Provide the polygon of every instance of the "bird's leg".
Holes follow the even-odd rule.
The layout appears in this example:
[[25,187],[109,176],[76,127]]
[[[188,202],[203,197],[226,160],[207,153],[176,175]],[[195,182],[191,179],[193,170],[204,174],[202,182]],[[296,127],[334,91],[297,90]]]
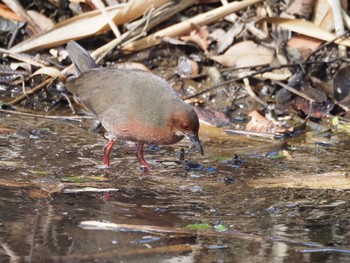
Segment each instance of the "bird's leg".
[[104,150],[104,154],[103,161],[104,165],[109,166],[110,164],[109,156],[113,145],[114,144],[114,140],[109,140],[107,144],[105,145]]
[[148,164],[145,160],[143,156],[143,148],[144,144],[142,143],[141,142],[138,146],[137,151],[137,157],[141,165],[143,165],[146,169],[148,171],[150,170],[150,166]]

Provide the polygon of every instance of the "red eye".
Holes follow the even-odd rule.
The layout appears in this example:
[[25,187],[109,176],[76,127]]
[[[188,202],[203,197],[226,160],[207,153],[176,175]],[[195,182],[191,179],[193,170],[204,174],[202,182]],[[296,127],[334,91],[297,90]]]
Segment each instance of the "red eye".
[[189,129],[189,126],[186,124],[184,124],[183,127],[186,131],[187,130]]

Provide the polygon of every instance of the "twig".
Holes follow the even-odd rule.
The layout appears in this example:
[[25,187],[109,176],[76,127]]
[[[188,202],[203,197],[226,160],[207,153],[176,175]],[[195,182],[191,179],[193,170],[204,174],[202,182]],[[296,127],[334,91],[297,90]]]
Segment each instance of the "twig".
[[[159,8],[154,11],[152,7],[142,18],[137,21],[133,22],[133,28],[126,32],[119,38],[113,40],[101,47],[96,50],[91,54],[94,59],[95,57],[97,63],[112,50],[119,45],[120,45],[126,40],[130,38],[134,40],[141,37],[145,35],[146,30],[148,30],[156,26],[169,18],[174,15],[185,9],[189,6],[193,5],[197,0],[183,0],[175,6],[173,6],[158,16],[154,17],[156,13],[161,11],[166,5]],[[129,41],[124,44],[125,46]],[[141,27],[144,23],[144,25],[141,29]]]
[[297,90],[294,88],[283,83],[279,81],[272,81],[272,82],[277,84],[290,92],[295,94],[303,98],[312,102],[316,102],[315,99],[312,98],[306,94],[302,92]]
[[255,94],[250,85],[249,80],[248,78],[244,78],[243,81],[245,85],[245,88],[248,94],[256,101],[261,104],[265,107],[267,106],[267,103],[262,100]]
[[23,112],[14,111],[8,110],[0,109],[0,112],[12,114],[14,114],[26,116],[41,118],[50,119],[62,119],[76,121],[80,121],[84,119],[95,119],[95,117],[91,116],[56,116],[42,115],[29,113]]
[[67,101],[70,108],[72,112],[72,114],[74,114],[75,116],[76,112],[73,106],[71,101],[68,96],[64,93],[61,93],[61,94],[66,100]]
[[97,193],[106,192],[117,192],[121,190],[117,188],[104,188],[88,187],[84,187],[82,188],[66,188],[62,190],[62,193],[69,194],[83,193],[88,192],[93,192]]
[[42,61],[42,60],[39,61],[32,58],[29,55],[25,54],[12,53],[5,49],[1,48],[0,49],[0,53],[2,53],[6,54],[10,57],[20,61],[28,63],[37,67],[45,67],[49,65],[46,61]]
[[243,130],[239,130],[227,129],[226,132],[236,134],[251,136],[262,137],[262,138],[275,139],[277,136],[274,134],[261,133],[248,131]]
[[92,0],[92,2],[101,12],[106,19],[110,27],[114,34],[115,34],[116,38],[120,38],[121,36],[121,34],[111,17],[109,17],[106,11],[106,10],[105,6],[101,0]]
[[[261,68],[252,73],[236,79],[231,79],[210,87],[195,94],[184,98],[184,100],[188,100],[199,96],[206,93],[217,89],[225,85],[231,84],[232,83],[241,81],[245,78],[253,77],[260,74],[267,72],[284,68],[295,67],[300,67],[304,65],[309,65],[321,63],[326,63],[330,64],[340,60],[343,61],[350,62],[345,58],[336,58],[336,59],[329,61],[326,62],[322,61],[308,61],[301,64],[300,63],[292,64],[288,64],[271,67],[272,66]],[[249,70],[253,70],[251,69],[255,67],[243,67],[239,68],[233,68],[235,69],[229,68],[228,68],[223,71],[234,71]]]
[[319,253],[332,252],[343,253],[350,254],[350,250],[348,249],[342,249],[327,247],[328,248],[311,249],[298,250],[302,253]]
[[24,100],[27,96],[35,93],[53,82],[54,80],[53,78],[49,78],[47,79],[32,89],[28,91],[16,98],[10,102],[8,104],[15,105],[19,103]]

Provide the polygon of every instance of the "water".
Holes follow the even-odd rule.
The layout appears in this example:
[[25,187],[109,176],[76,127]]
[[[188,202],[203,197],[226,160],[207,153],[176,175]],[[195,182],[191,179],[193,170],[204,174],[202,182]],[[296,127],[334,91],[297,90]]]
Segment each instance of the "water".
[[[299,178],[310,175],[337,172],[346,174],[349,170],[349,138],[345,135],[334,135],[330,138],[311,138],[304,136],[290,142],[294,150],[289,152],[290,157],[277,158],[262,151],[257,153],[254,149],[280,142],[233,135],[233,139],[203,138],[206,156],[202,157],[194,151],[186,155],[186,159],[201,165],[201,170],[195,165],[190,167],[194,170],[185,170],[186,164],[179,160],[179,153],[182,148],[187,151],[190,144],[186,141],[173,146],[162,146],[159,151],[146,150],[145,158],[154,169],[149,173],[142,173],[136,158],[134,147],[118,143],[112,152],[110,169],[103,169],[101,165],[105,140],[101,135],[88,133],[90,120],[79,122],[52,120],[19,116],[2,115],[0,125],[13,128],[17,134],[2,134],[0,144],[0,262],[277,262],[346,262],[350,260],[349,251],[322,251],[313,249],[328,248],[349,249],[350,234],[349,194],[348,190],[278,187],[270,187],[264,179]],[[161,227],[172,232],[86,229],[80,226],[82,222],[90,220],[143,227]],[[116,191],[63,193],[83,187],[112,188]],[[211,228],[206,231],[187,231],[187,224],[207,224]],[[222,224],[228,230],[223,232],[216,231],[213,226]],[[68,182],[64,179],[84,177],[82,181]],[[318,145],[321,140],[327,140],[327,144]],[[239,153],[239,158],[233,159],[235,153]]]

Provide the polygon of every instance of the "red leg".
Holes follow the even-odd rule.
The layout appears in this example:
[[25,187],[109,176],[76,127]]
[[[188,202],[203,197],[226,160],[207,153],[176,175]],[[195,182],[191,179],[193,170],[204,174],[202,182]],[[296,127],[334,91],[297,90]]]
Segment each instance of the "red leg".
[[111,140],[105,145],[104,150],[104,154],[103,161],[104,165],[109,166],[110,166],[110,162],[109,157],[112,147],[114,143],[114,140]]
[[142,143],[141,142],[138,146],[137,151],[137,157],[141,165],[143,165],[146,169],[148,172],[150,169],[150,167],[144,159],[143,154],[143,148],[144,144]]

